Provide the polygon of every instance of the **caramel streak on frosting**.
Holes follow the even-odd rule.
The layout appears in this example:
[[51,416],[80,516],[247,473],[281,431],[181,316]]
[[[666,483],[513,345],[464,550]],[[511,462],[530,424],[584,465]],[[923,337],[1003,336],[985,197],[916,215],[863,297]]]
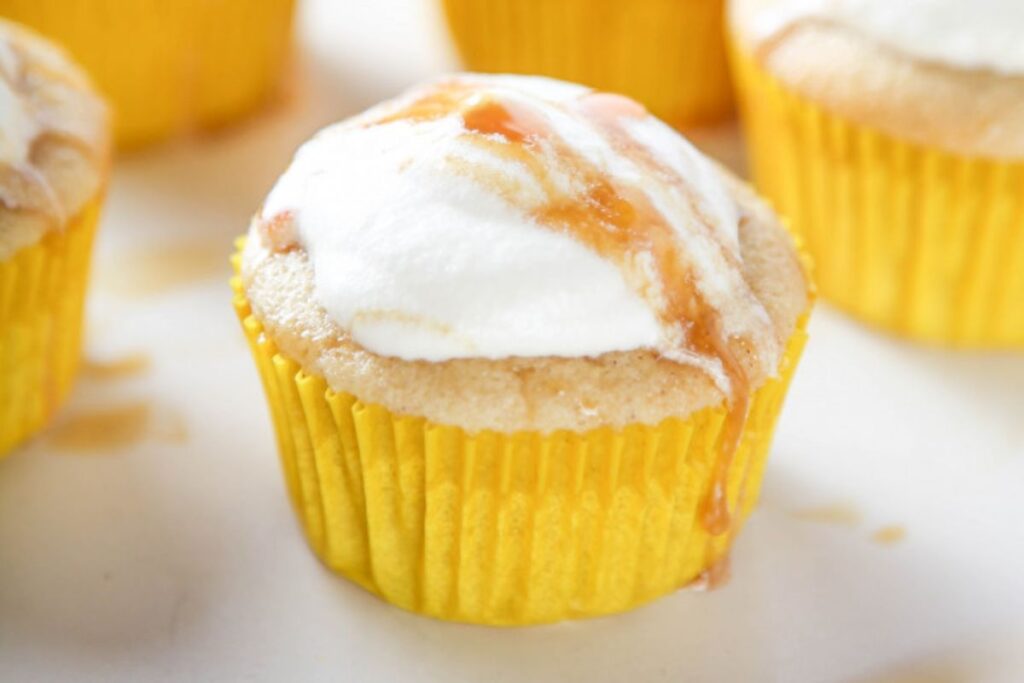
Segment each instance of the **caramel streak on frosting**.
[[827,21],[847,27],[912,57],[965,69],[983,69],[1010,75],[1024,75],[1024,3],[1017,0],[743,0],[735,8],[740,12],[749,8],[756,13],[751,24],[754,39],[760,43],[767,43],[804,21]]
[[720,437],[722,450],[702,515],[707,529],[725,534],[732,526],[724,488],[747,414],[753,376],[774,375],[782,350],[771,319],[744,276],[737,206],[718,170],[682,138],[630,100],[547,79],[464,75],[437,82],[324,131],[301,149],[268,198],[256,227],[267,248],[284,250],[296,243],[307,251],[313,264],[316,298],[332,318],[367,350],[408,360],[440,361],[472,357],[593,356],[620,350],[654,349],[670,360],[695,366],[710,375],[732,408]]
[[[494,221],[504,224],[505,237],[527,237],[534,252],[527,271],[546,264],[537,255],[554,236],[560,237],[556,251],[564,251],[565,271],[545,275],[559,285],[514,302],[512,310],[498,311],[504,342],[499,349],[481,339],[424,354],[412,344],[375,344],[350,325],[358,307],[351,307],[335,318],[370,350],[403,358],[435,360],[465,356],[470,347],[480,356],[585,355],[635,348],[656,348],[669,358],[705,367],[726,393],[741,393],[743,363],[730,357],[734,343],[758,350],[755,362],[774,368],[780,350],[764,310],[743,279],[737,236],[738,213],[715,169],[679,136],[629,100],[554,81],[530,78],[461,76],[429,86],[324,131],[302,149],[269,198],[263,213],[264,225],[279,226],[282,211],[294,215],[299,241],[318,264],[322,246],[342,232],[366,239],[365,226],[394,241],[371,245],[401,252],[412,246],[402,242],[420,231],[411,225],[384,233],[381,226],[407,211],[406,220],[433,222],[432,213],[455,213],[454,223],[477,223],[482,232]],[[640,328],[600,330],[593,345],[564,338],[544,344],[545,329],[525,309],[571,314],[580,291],[573,288],[574,262],[583,255],[572,244],[580,245],[605,264],[618,271],[616,288],[626,285],[628,305],[606,306],[608,322],[614,325],[616,314],[642,307],[632,318],[655,317],[654,335],[648,318]],[[362,144],[373,138],[380,157],[410,155],[382,170],[371,161],[358,185],[380,185],[365,179],[385,171],[395,183],[394,205],[359,208],[362,230],[344,224],[347,212],[336,193],[330,207],[312,206],[325,198],[319,186],[327,178],[354,177],[359,171],[341,173],[325,152],[363,157]],[[431,323],[414,332],[420,338],[427,328],[457,330],[461,339],[475,339],[474,322],[463,307],[451,318],[417,310],[415,317]],[[458,285],[473,286],[474,275],[504,293],[517,283],[529,289],[528,281],[493,283],[483,273],[451,272],[434,263],[438,271],[423,274],[444,279],[452,274]],[[473,250],[474,246],[454,240],[449,225],[434,235],[441,243],[429,249]],[[507,261],[495,253],[495,279],[518,267],[513,249]],[[387,258],[420,267],[433,254],[390,254]],[[420,212],[402,206],[417,191],[432,193]],[[359,261],[357,271],[368,265],[351,240],[342,259]],[[317,287],[327,311],[338,311],[338,298]],[[562,316],[553,315],[542,323],[553,333]],[[592,300],[585,309],[588,319],[604,307]],[[396,188],[408,180],[416,185],[404,197]],[[316,280],[334,279],[318,267]],[[448,194],[458,195],[462,205],[453,207]],[[336,274],[341,262],[332,259],[329,268]],[[592,318],[590,329],[607,327]]]
[[106,109],[84,75],[61,51],[38,36],[0,19],[0,211],[34,214],[44,220],[19,221],[7,220],[0,222],[0,257],[5,257],[14,250],[39,238],[38,230],[25,227],[45,224],[58,229],[95,194],[108,165],[109,146]]

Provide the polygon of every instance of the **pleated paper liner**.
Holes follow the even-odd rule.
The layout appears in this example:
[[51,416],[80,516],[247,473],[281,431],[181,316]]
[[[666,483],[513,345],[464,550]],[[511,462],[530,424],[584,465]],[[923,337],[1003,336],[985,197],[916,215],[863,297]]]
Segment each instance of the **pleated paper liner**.
[[686,126],[714,122],[732,114],[733,101],[723,36],[723,1],[601,0],[443,0],[451,33],[464,62],[473,71],[544,75],[581,83],[602,90],[626,94],[645,104],[652,113],[674,126]]
[[[669,419],[656,426],[635,425],[622,429],[599,429],[583,433],[477,433],[397,414],[328,388],[323,378],[304,373],[297,363],[280,353],[251,312],[238,277],[233,282],[236,309],[251,347],[267,395],[289,492],[311,547],[328,567],[399,607],[441,619],[497,625],[520,625],[622,612],[700,579],[726,557],[735,532],[712,537],[698,519],[720,451],[717,440],[727,411],[722,407],[703,410],[686,419]],[[756,502],[775,422],[805,339],[802,323],[791,339],[777,379],[769,381],[754,394],[744,435],[728,476],[727,496],[740,523]]]
[[69,393],[78,365],[82,334],[82,316],[93,242],[101,201],[99,197],[87,205],[63,230],[49,233],[39,243],[22,249],[0,264],[0,458],[43,427]]
[[0,0],[0,15],[25,24],[64,45],[87,70],[116,109],[115,132],[119,147],[134,147],[188,128],[218,126],[248,111],[270,94],[285,62],[295,0]]
[[1024,348],[1024,160],[1014,163],[962,156],[902,141],[842,119],[793,94],[736,47],[733,56],[756,185],[803,236],[816,264],[818,285],[825,298],[863,320],[890,331],[924,341],[954,346]]

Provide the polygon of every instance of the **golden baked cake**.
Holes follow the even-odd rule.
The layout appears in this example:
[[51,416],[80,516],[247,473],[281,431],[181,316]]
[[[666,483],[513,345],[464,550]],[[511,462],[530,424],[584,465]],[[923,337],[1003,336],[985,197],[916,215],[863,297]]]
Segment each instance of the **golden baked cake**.
[[537,74],[579,82],[603,90],[620,92],[643,103],[654,115],[675,126],[684,127],[713,123],[729,117],[733,111],[733,91],[727,63],[724,36],[724,0],[442,0],[448,25],[458,53],[468,68],[483,72]]
[[821,290],[826,299],[873,325],[920,340],[964,347],[1024,347],[1024,40],[1024,5],[1013,0],[887,2],[880,0],[738,0],[730,6],[733,51],[756,184],[804,237],[814,258]]
[[83,73],[62,51],[39,36],[12,23],[0,20],[0,456],[38,430],[66,397],[77,365],[81,337],[81,320],[93,237],[109,166],[109,138],[107,110]]
[[526,624],[621,611],[715,573],[756,497],[774,423],[803,342],[810,287],[792,238],[756,196],[633,100],[542,77],[464,75],[438,80],[323,130],[302,147],[255,217],[237,259],[236,304],[268,395],[289,489],[311,545],[328,566],[401,607],[444,619],[494,624]]
[[115,137],[119,147],[137,147],[192,128],[206,128],[230,122],[267,99],[280,77],[287,58],[295,0],[0,0],[0,15],[25,24],[66,47],[88,71],[113,107]]

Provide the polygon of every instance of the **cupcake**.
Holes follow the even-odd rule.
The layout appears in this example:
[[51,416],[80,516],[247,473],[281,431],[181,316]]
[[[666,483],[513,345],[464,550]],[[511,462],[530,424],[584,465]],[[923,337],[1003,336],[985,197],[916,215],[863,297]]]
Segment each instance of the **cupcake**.
[[81,338],[82,314],[92,243],[108,171],[109,138],[106,108],[83,74],[62,51],[35,34],[0,19],[0,457],[43,426],[68,393],[77,366]]
[[967,347],[1024,347],[1024,39],[1023,5],[1009,0],[892,2],[877,0],[738,0],[730,7],[734,62],[756,184],[804,237],[815,262],[821,291],[831,302],[875,326],[923,341]]
[[678,127],[715,122],[729,116],[734,108],[723,35],[723,0],[491,0],[443,0],[448,23],[457,48],[464,62],[474,71],[540,74],[579,82],[599,89],[623,93],[643,103],[653,114]]
[[235,301],[268,397],[289,490],[311,546],[327,566],[398,606],[442,619],[492,624],[527,624],[622,611],[703,578],[717,576],[758,491],[776,416],[802,345],[810,288],[791,238],[757,197],[631,99],[539,77],[460,75],[429,84],[322,131],[302,147],[255,217],[236,260]]
[[294,0],[174,0],[167,2],[152,0],[125,2],[115,0],[0,0],[0,14],[32,27],[65,46],[86,68],[114,107],[116,141],[120,147],[138,146],[189,128],[216,126],[230,121],[267,98],[280,75],[288,48]]

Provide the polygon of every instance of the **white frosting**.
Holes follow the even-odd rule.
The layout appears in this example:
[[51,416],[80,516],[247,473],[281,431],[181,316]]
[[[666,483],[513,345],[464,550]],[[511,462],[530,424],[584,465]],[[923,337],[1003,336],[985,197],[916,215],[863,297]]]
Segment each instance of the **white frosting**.
[[[549,198],[545,189],[521,162],[478,142],[480,133],[468,133],[460,110],[426,120],[386,118],[431,90],[430,86],[323,130],[301,148],[264,203],[261,216],[265,221],[290,211],[298,231],[297,240],[312,258],[317,302],[360,344],[378,355],[432,361],[472,357],[594,356],[608,352],[649,348],[702,367],[727,386],[718,358],[699,356],[682,343],[682,327],[665,323],[658,313],[664,300],[651,254],[639,246],[624,267],[591,249],[571,233],[540,224],[531,214]],[[728,333],[751,335],[766,353],[765,363],[775,368],[777,352],[768,317],[738,272],[738,212],[717,170],[678,134],[651,116],[624,120],[621,125],[635,144],[688,180],[689,189],[651,172],[619,151],[579,107],[588,89],[547,79],[464,75],[452,81],[474,89],[473,97],[529,109],[563,144],[621,186],[639,188],[670,222],[704,299],[719,310]],[[576,197],[588,189],[552,145],[536,140],[531,145],[557,190]],[[247,261],[264,257],[263,248],[247,251]],[[480,179],[501,177],[501,190]],[[512,145],[498,133],[487,138]],[[704,221],[694,220],[694,202]]]
[[968,69],[987,69],[1006,74],[1024,74],[1024,3],[1020,0],[773,0],[760,3],[753,25],[759,39],[769,38],[797,21],[809,18],[835,21],[914,57]]

